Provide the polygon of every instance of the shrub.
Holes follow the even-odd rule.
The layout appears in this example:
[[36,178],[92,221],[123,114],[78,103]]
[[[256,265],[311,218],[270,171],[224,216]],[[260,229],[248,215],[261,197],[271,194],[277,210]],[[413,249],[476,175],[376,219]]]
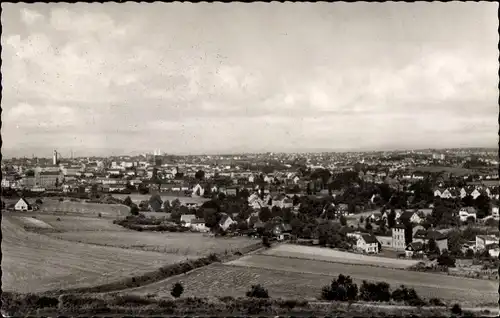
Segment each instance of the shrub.
[[255,285],[252,285],[251,288],[246,294],[247,297],[258,298],[269,298],[269,296],[268,292],[264,287],[259,284]]
[[446,306],[446,305],[441,299],[437,298],[431,298],[429,301],[429,303],[433,306]]
[[453,305],[451,309],[451,313],[455,315],[461,315],[462,313],[462,309],[460,305],[460,304],[457,303]]
[[180,283],[175,283],[171,291],[171,295],[175,298],[179,298],[182,294],[184,290],[183,285]]
[[55,220],[57,221],[61,221],[61,219],[59,217]]
[[384,282],[372,283],[366,282],[368,281],[363,281],[362,285],[360,289],[360,298],[365,301],[373,301],[386,302],[390,300],[391,296],[390,289],[390,285]]
[[437,260],[438,264],[441,266],[451,267],[455,267],[455,258],[447,253],[444,253],[438,257]]
[[323,286],[321,297],[326,300],[345,301],[353,301],[357,299],[358,289],[357,285],[353,283],[351,277],[340,274],[336,280],[334,279],[329,286]]
[[130,212],[131,214],[136,216],[139,215],[139,210],[137,206],[138,205],[133,204],[131,207]]
[[43,201],[40,199],[36,199],[35,203],[38,204],[43,204]]
[[98,216],[100,219],[102,216],[102,215],[99,211]]
[[59,202],[63,202],[65,200],[63,198],[59,198]]

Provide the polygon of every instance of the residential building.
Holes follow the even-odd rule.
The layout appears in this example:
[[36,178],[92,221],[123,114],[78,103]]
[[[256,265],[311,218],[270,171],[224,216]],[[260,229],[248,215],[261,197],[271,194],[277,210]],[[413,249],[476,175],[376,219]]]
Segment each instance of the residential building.
[[404,224],[404,223],[409,222],[413,224],[420,224],[423,220],[418,214],[417,212],[413,211],[406,211],[402,213],[399,218],[399,221]]
[[184,214],[186,215],[182,215],[180,219],[180,222],[184,224],[184,226],[189,227],[191,227],[192,221],[196,220],[196,215],[192,214]]
[[225,214],[223,214],[221,219],[219,222],[220,227],[225,231],[232,225],[230,224],[236,223],[229,215]]
[[410,243],[409,243],[405,250],[405,253],[406,257],[410,258],[416,255],[423,255],[424,253],[424,246],[422,242],[412,242]]
[[206,226],[205,221],[202,217],[201,219],[196,219],[191,221],[190,224],[191,229],[201,232],[208,232],[209,230],[210,229]]
[[405,227],[400,224],[396,224],[392,229],[392,247],[397,250],[405,250],[406,246],[405,241]]
[[469,217],[473,217],[475,221],[477,218],[476,209],[473,207],[464,207],[459,210],[459,217],[461,222],[466,222]]
[[413,238],[412,242],[420,242],[424,244],[428,244],[430,239],[433,239],[436,243],[436,244],[440,251],[447,250],[448,248],[448,242],[446,234],[441,233],[437,231],[431,230],[417,230],[413,236]]
[[485,250],[487,245],[494,244],[499,242],[499,238],[493,235],[477,235],[476,238],[476,250],[479,251]]
[[378,253],[379,251],[378,245],[379,243],[375,236],[368,234],[356,232],[354,233],[347,233],[346,236],[355,238],[356,240],[356,249],[365,253],[369,254]]
[[15,203],[14,209],[17,211],[29,211],[33,210],[33,207],[29,204],[27,200],[23,198],[20,198],[16,204]]

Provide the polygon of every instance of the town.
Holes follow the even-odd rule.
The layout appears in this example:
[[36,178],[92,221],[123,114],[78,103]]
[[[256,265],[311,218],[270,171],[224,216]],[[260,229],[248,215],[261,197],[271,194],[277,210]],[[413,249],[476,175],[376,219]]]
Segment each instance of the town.
[[[218,235],[269,235],[271,239],[300,241],[311,240],[311,244],[344,246],[326,234],[326,230],[336,231],[330,224],[340,224],[339,232],[355,240],[353,248],[364,253],[381,253],[385,251],[402,251],[405,257],[421,257],[429,254],[429,248],[437,247],[436,251],[450,253],[454,258],[482,254],[497,258],[499,254],[498,237],[487,233],[497,233],[499,217],[498,204],[499,196],[498,163],[494,150],[474,150],[412,151],[384,153],[268,154],[213,156],[175,156],[163,154],[158,150],[152,153],[134,157],[126,156],[107,158],[63,158],[55,149],[52,158],[15,158],[2,161],[2,188],[5,197],[19,196],[19,201],[5,208],[24,211],[37,208],[37,198],[58,197],[62,200],[76,198],[98,202],[109,196],[116,198],[112,202],[124,203],[131,207],[131,214],[138,215],[148,212],[166,212],[148,217],[152,220],[160,216],[162,220],[179,224],[193,231],[212,232]],[[464,227],[482,227],[475,237],[448,237]]]

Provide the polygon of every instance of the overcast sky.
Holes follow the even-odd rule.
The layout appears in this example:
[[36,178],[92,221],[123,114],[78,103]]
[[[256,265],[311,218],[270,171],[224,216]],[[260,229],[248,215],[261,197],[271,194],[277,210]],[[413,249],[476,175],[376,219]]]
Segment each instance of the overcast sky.
[[2,134],[4,155],[50,156],[53,148],[64,154],[89,155],[161,150],[168,153],[196,153],[329,150],[346,149],[376,150],[399,148],[458,147],[495,147],[498,143],[498,24],[496,3],[342,3],[164,4],[113,3],[99,4],[2,4],[2,73],[3,77]]

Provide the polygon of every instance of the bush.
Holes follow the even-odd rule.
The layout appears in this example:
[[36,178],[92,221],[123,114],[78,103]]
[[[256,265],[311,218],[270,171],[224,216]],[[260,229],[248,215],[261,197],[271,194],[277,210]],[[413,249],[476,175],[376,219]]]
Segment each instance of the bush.
[[353,283],[351,277],[340,274],[336,280],[334,279],[329,286],[324,286],[322,290],[321,298],[325,300],[336,301],[356,301],[358,293],[358,289],[357,285]]
[[269,295],[267,290],[259,284],[255,285],[252,285],[251,288],[246,294],[247,297],[258,298],[269,298]]
[[441,299],[437,298],[431,298],[429,301],[429,303],[433,306],[440,306],[438,307],[446,306],[446,305]]
[[133,204],[131,207],[130,212],[131,214],[136,216],[139,215],[139,210],[137,206],[138,205]]
[[171,295],[175,298],[179,298],[182,294],[184,290],[183,285],[180,283],[175,283],[171,291]]
[[371,301],[386,302],[390,300],[391,296],[390,289],[390,285],[384,282],[372,283],[366,282],[368,281],[363,281],[362,285],[360,289],[360,298],[365,301]]
[[444,253],[438,257],[437,260],[438,264],[441,266],[451,267],[455,267],[455,258],[447,253]]
[[43,204],[43,201],[40,199],[36,199],[35,203],[38,204]]
[[392,299],[396,301],[401,301],[411,306],[421,306],[425,305],[425,302],[421,299],[413,288],[409,289],[407,288],[403,285],[401,285],[398,289],[394,290],[391,296]]
[[453,305],[451,309],[451,313],[455,315],[460,315],[462,314],[462,310],[460,304],[457,303]]
[[59,202],[63,202],[65,200],[63,198],[59,198]]
[[99,211],[98,216],[100,219],[102,216],[102,215]]

